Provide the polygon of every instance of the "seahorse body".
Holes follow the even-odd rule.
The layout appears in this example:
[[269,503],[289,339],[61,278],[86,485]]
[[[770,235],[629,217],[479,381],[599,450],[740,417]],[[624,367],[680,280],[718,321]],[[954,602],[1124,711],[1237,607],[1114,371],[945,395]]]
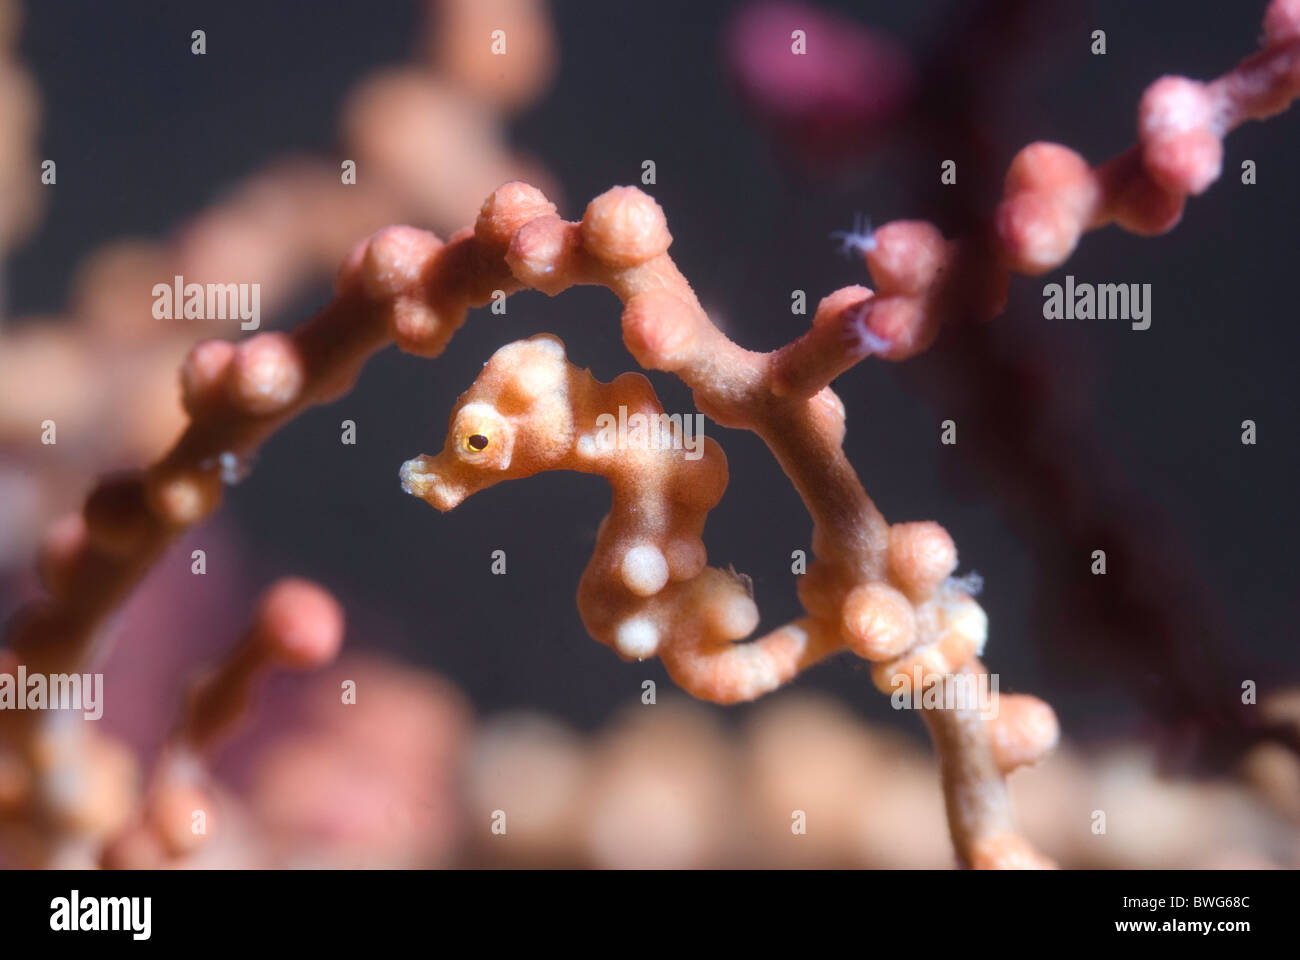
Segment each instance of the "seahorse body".
[[[578,609],[591,636],[629,660],[659,655],[675,681],[693,695],[720,702],[746,701],[780,686],[808,664],[842,645],[839,637],[807,617],[750,643],[736,644],[758,626],[758,611],[742,577],[708,566],[702,534],[708,511],[720,500],[728,480],[726,456],[711,437],[687,445],[680,423],[667,418],[647,378],[628,372],[605,384],[569,363],[560,339],[544,334],[500,348],[456,404],[442,453],[408,460],[400,471],[404,489],[445,512],[471,494],[499,482],[552,470],[573,470],[605,476],[614,491],[611,510],[601,524],[593,556],[582,576],[578,592]],[[637,425],[620,432],[615,424]]]

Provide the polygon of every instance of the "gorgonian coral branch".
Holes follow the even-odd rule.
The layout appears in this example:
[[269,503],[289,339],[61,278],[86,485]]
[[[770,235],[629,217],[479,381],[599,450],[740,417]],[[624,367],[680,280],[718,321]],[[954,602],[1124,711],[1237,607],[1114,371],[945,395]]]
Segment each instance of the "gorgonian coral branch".
[[[183,863],[194,866],[222,865],[220,852],[203,850],[215,830],[209,820],[221,820],[231,805],[213,781],[208,765],[216,744],[245,716],[255,688],[276,668],[317,669],[333,661],[342,645],[344,616],[338,601],[321,586],[300,578],[282,578],[266,590],[242,639],[189,690],[139,805],[136,818],[112,836],[102,849],[102,864],[115,868],[155,868]],[[223,845],[238,849],[237,830],[222,829]],[[202,814],[203,830],[194,829],[195,815]]]
[[[725,459],[714,445],[692,464],[677,444],[646,444],[644,449],[601,450],[598,421],[622,408],[654,419],[663,411],[644,377],[627,375],[604,385],[565,362],[562,345],[552,338],[537,338],[500,349],[456,407],[443,453],[410,460],[402,469],[405,488],[445,511],[487,484],[551,469],[578,469],[607,476],[615,497],[579,590],[580,610],[592,635],[629,659],[659,654],[673,679],[698,698],[729,703],[762,696],[829,654],[848,649],[874,663],[873,678],[882,691],[928,689],[955,672],[975,673],[988,619],[960,581],[952,579],[957,552],[946,532],[934,522],[887,524],[843,454],[844,408],[828,382],[866,355],[853,335],[871,291],[848,287],[821,301],[809,332],[784,348],[763,355],[740,347],[713,325],[667,252],[672,239],[658,204],[635,187],[614,188],[592,201],[580,222],[565,222],[533,188],[513,183],[486,202],[475,231],[482,238],[508,238],[503,252],[517,282],[553,295],[579,283],[606,286],[622,300],[624,342],[643,367],[674,372],[691,387],[697,407],[722,425],[751,430],[764,440],[796,487],[813,520],[813,561],[798,587],[806,615],[749,643],[738,643],[758,626],[758,611],[739,577],[705,566],[702,516],[720,497],[726,481]],[[1049,708],[1035,700],[1023,711],[1007,696],[993,710],[931,710],[941,746],[979,747],[980,762],[948,763],[953,795],[964,812],[953,821],[962,858],[976,865],[1030,865],[1042,862],[1014,831],[994,742],[1014,743],[1001,759],[1036,760],[1056,742],[1056,724]],[[431,337],[441,324],[425,319]]]
[[[876,681],[888,690],[895,674],[908,683],[919,665],[925,684],[964,665],[983,644],[985,620],[975,601],[946,582],[957,561],[950,540],[936,524],[887,526],[842,452],[844,408],[825,384],[861,356],[847,336],[869,291],[852,287],[823,301],[809,333],[781,351],[758,355],[731,342],[711,323],[666,251],[671,239],[658,204],[634,188],[615,188],[593,201],[581,223],[563,222],[538,190],[511,183],[488,199],[476,224],[442,244],[429,233],[393,227],[358,245],[341,268],[335,302],[293,334],[263,333],[239,345],[210,340],[195,347],[182,370],[183,400],[193,422],[170,453],[145,473],[112,479],[98,486],[86,503],[84,537],[51,550],[45,564],[53,602],[23,617],[11,641],[20,658],[53,671],[80,661],[112,610],[178,531],[206,516],[220,501],[223,461],[247,458],[272,432],[303,408],[345,393],[366,357],[392,339],[411,353],[438,355],[472,306],[488,303],[494,292],[528,286],[554,294],[576,283],[602,284],[623,298],[625,341],[643,366],[676,371],[693,389],[700,409],[725,425],[752,429],[768,443],[800,492],[814,520],[814,561],[799,590],[809,615],[750,645],[732,646],[755,627],[758,613],[737,579],[714,572],[691,587],[695,628],[665,657],[675,677],[696,696],[725,701],[753,698],[781,684],[803,667],[847,645],[880,662]],[[615,550],[621,583],[646,591],[654,584],[660,559],[680,576],[701,574],[703,549],[679,535],[657,555]],[[614,610],[609,627],[624,630],[624,646],[650,642],[645,626],[629,628]],[[664,603],[657,622],[641,619],[668,638],[680,608]],[[977,830],[959,846],[968,862],[981,862]],[[691,491],[701,510],[710,505],[707,485]],[[664,508],[668,528],[682,519]]]
[[890,361],[908,358],[928,348],[944,322],[960,311],[987,318],[1003,310],[1010,274],[1039,275],[1061,266],[1072,254],[1084,233],[1113,224],[1146,237],[1167,232],[1180,221],[1187,197],[1204,192],[1222,173],[1223,138],[1246,120],[1265,119],[1286,110],[1300,93],[1300,0],[1273,0],[1264,16],[1262,48],[1217,79],[1204,83],[1173,75],[1160,78],[1145,91],[1138,110],[1138,143],[1120,155],[1093,168],[1078,152],[1044,141],[1028,145],[1015,156],[1005,178],[1003,199],[982,234],[947,242],[935,226],[921,221],[895,221],[878,229],[864,248],[864,259],[876,284],[877,302],[863,315],[859,335],[880,345],[876,352]]

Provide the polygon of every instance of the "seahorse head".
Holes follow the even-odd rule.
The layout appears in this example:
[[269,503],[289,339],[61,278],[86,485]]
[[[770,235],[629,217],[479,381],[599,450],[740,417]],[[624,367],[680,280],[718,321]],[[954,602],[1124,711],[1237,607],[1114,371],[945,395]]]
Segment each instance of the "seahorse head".
[[403,464],[400,474],[404,490],[443,511],[450,510],[471,494],[504,480],[524,477],[559,467],[574,447],[574,420],[570,391],[573,368],[566,359],[563,343],[552,335],[542,334],[501,347],[488,361],[480,375],[458,401],[452,413],[443,451],[434,456],[422,455]]

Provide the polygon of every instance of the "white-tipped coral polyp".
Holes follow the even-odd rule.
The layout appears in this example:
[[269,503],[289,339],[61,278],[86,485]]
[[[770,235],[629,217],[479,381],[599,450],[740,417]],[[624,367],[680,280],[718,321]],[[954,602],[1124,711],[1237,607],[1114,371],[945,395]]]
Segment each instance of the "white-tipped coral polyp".
[[872,231],[870,219],[859,213],[854,215],[854,224],[852,229],[847,231],[834,231],[830,234],[830,238],[839,242],[839,253],[843,256],[863,255],[874,249],[876,245],[876,240]]

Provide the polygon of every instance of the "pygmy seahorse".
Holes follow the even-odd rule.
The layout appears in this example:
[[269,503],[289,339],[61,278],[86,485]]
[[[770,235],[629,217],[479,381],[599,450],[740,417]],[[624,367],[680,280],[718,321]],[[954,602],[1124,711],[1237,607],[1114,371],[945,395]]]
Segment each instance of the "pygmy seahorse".
[[[687,444],[681,419],[667,417],[647,377],[627,372],[606,384],[568,362],[561,340],[545,333],[499,348],[456,404],[442,453],[408,460],[400,469],[404,490],[447,512],[471,494],[503,481],[553,470],[572,470],[604,476],[613,488],[612,509],[601,523],[593,557],[580,578],[578,608],[588,633],[629,661],[660,655],[672,679],[694,696],[718,702],[749,700],[775,689],[812,662],[843,646],[841,639],[810,618],[800,619],[749,643],[735,643],[753,632],[760,618],[745,577],[709,566],[701,537],[708,512],[720,499],[728,482],[727,459],[714,439],[702,436]],[[611,430],[614,424],[636,424],[634,429]]]

